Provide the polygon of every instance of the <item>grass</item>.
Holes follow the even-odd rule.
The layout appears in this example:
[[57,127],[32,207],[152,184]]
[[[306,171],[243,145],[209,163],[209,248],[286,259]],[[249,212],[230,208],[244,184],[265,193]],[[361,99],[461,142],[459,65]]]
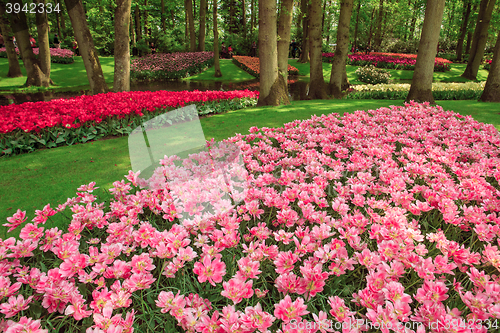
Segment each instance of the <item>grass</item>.
[[[94,180],[100,188],[96,193],[104,198],[108,195],[104,189],[109,189],[114,181],[121,180],[131,167],[130,163],[127,137],[116,138],[71,146],[39,151],[28,154],[0,158],[0,224],[5,223],[7,217],[12,216],[18,208],[26,210],[29,219],[33,218],[35,209],[40,209],[49,202],[53,208],[75,194],[76,188]],[[333,112],[341,115],[346,112],[374,109],[391,105],[402,105],[404,101],[368,100],[315,100],[311,101],[294,101],[290,106],[250,108],[207,117],[200,119],[206,140],[213,138],[219,141],[239,133],[246,134],[251,126],[266,127],[279,127],[288,122],[298,119],[306,119],[314,115],[328,114]],[[452,110],[464,115],[472,115],[477,121],[493,124],[500,131],[500,117],[498,104],[472,101],[438,101],[445,110]],[[64,226],[69,223],[62,216],[45,226]],[[0,226],[0,238],[6,238],[6,228]]]
[[227,82],[229,81],[234,82],[238,82],[252,80],[256,78],[248,73],[244,71],[233,63],[231,59],[220,59],[220,66],[222,77],[218,78],[214,77],[215,67],[211,67],[205,71],[196,75],[189,77],[183,80],[204,81],[208,81]]
[[[21,70],[24,76],[16,78],[7,78],[8,68],[8,60],[5,58],[0,58],[0,93],[27,92],[33,92],[45,90],[66,91],[77,89],[81,90],[90,89],[84,64],[81,57],[75,57],[75,62],[72,64],[51,64],[51,79],[54,81],[55,85],[48,88],[33,87],[27,88],[22,88],[26,81],[26,71],[20,60]],[[114,57],[99,57],[100,62],[106,82],[112,86],[114,74]]]

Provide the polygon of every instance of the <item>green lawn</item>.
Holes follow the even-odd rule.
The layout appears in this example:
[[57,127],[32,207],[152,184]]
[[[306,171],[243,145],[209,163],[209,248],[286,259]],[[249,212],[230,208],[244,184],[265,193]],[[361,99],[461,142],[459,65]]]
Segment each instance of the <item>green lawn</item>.
[[[55,84],[55,85],[49,88],[50,90],[65,91],[77,88],[81,90],[90,89],[84,65],[81,57],[75,57],[75,62],[72,64],[51,64],[51,77]],[[7,78],[8,68],[8,62],[6,58],[0,58],[0,93],[23,92],[20,90],[26,81],[26,72],[24,67],[20,61],[21,69],[24,75],[23,77],[13,78]],[[112,86],[114,73],[114,57],[98,57],[101,65],[106,82]],[[42,90],[41,88],[34,87],[27,89],[23,89],[27,92]]]
[[231,59],[220,59],[220,66],[222,77],[218,78],[214,77],[215,67],[211,67],[205,71],[196,75],[191,76],[183,80],[202,81],[207,81],[238,82],[251,80],[255,79],[255,77],[244,71],[233,63]]
[[[127,137],[117,138],[35,152],[11,157],[0,158],[0,225],[19,208],[27,211],[29,219],[33,218],[35,209],[40,209],[49,202],[53,208],[75,194],[76,188],[94,180],[101,189],[96,192],[106,198],[108,194],[102,189],[109,189],[114,181],[121,180],[131,167],[128,152]],[[288,122],[298,119],[306,119],[314,115],[328,114],[333,112],[341,115],[346,112],[374,109],[391,105],[402,105],[403,101],[369,100],[315,100],[311,101],[295,101],[289,106],[250,108],[202,118],[201,123],[206,139],[222,140],[238,133],[246,134],[251,126],[266,127],[279,127]],[[472,101],[437,101],[446,110],[452,110],[464,115],[470,115],[479,121],[494,124],[500,131],[500,117],[498,104]],[[59,217],[52,223],[45,226],[65,226],[69,220]],[[0,226],[0,237],[4,239],[6,229]]]

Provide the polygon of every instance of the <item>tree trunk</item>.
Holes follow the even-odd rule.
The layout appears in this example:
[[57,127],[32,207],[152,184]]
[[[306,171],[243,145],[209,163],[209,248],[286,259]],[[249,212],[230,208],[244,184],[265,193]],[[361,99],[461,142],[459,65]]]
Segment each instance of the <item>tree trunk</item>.
[[379,12],[378,12],[376,28],[374,42],[374,50],[378,52],[380,48],[382,40],[381,38],[382,34],[382,24],[384,12],[383,6],[384,2],[384,0],[380,0],[379,7]]
[[[38,59],[40,66],[40,68],[44,75],[42,77],[42,86],[46,87],[53,83],[50,79],[51,62],[50,55],[49,39],[48,32],[49,28],[48,24],[47,13],[38,11],[35,15],[37,28],[38,40],[39,52]],[[39,9],[41,4],[45,5],[45,0],[36,0],[37,6]]]
[[[148,30],[148,11],[145,9],[144,9],[143,13],[144,17],[144,35],[146,40],[148,40],[149,33]],[[144,0],[144,8],[148,8],[147,7],[148,3],[147,0]]]
[[161,24],[162,32],[166,32],[166,28],[165,11],[165,5],[164,1],[166,0],[161,0]]
[[131,12],[129,16],[129,27],[131,39],[132,46],[134,47],[136,46],[136,42],[135,29],[133,25],[134,21],[133,19],[132,12]]
[[322,14],[321,27],[321,31],[323,35],[324,29],[324,25],[325,21],[326,11],[327,0],[323,0],[323,7]]
[[[45,76],[40,67],[40,63],[33,53],[30,41],[30,36],[25,14],[22,10],[18,13],[12,12],[10,15],[12,31],[14,31],[19,51],[21,55],[27,74],[26,86],[43,86],[48,87],[50,82],[43,77]],[[19,4],[22,9],[23,4],[21,0],[13,0],[14,4]]]
[[483,93],[481,96],[480,100],[484,102],[500,102],[500,30],[499,30],[494,50],[494,53],[488,76]]
[[251,27],[250,31],[252,34],[255,26],[255,0],[251,0],[251,17],[250,19],[251,23]]
[[411,21],[411,25],[410,30],[409,39],[412,40],[414,39],[414,35],[416,26],[417,13],[419,1],[415,1],[414,5],[413,16]]
[[105,81],[97,53],[94,46],[93,39],[88,27],[85,12],[81,0],[65,0],[66,5],[74,31],[79,50],[85,66],[92,94],[104,93],[108,91],[108,87]]
[[373,34],[373,28],[374,22],[373,22],[375,14],[375,8],[373,8],[370,20],[370,25],[368,41],[367,46],[367,50],[370,51],[371,51],[371,46]]
[[310,67],[310,84],[308,97],[312,99],[327,99],[328,97],[325,83],[323,75],[322,58],[322,41],[321,18],[321,0],[312,0],[310,10],[310,48],[311,52]]
[[459,38],[457,43],[457,47],[456,52],[457,62],[461,62],[462,61],[463,51],[463,46],[465,38],[467,32],[467,28],[472,5],[470,1],[471,0],[465,0],[464,3],[464,15]]
[[3,3],[4,2],[0,2],[0,33],[3,37],[7,55],[9,67],[7,77],[19,77],[23,76],[22,74],[12,38],[13,34],[9,22],[3,18],[5,11],[5,7]]
[[[60,11],[55,13],[56,18],[56,22],[58,34],[60,39],[63,39],[64,37],[62,33],[61,26],[61,20],[62,12]],[[59,5],[59,0],[55,0],[56,7],[58,3]]]
[[190,51],[195,53],[196,49],[196,39],[194,22],[193,13],[193,4],[192,0],[186,0],[185,2],[186,8],[186,12],[188,23],[189,30],[190,46]]
[[247,35],[246,22],[246,1],[244,0],[242,0],[242,23],[243,35],[243,36],[245,40]]
[[219,45],[218,34],[217,13],[217,0],[213,0],[213,23],[214,45],[214,66],[215,70],[214,77],[221,77],[222,75],[220,68],[219,55]]
[[198,51],[205,51],[205,38],[206,32],[205,34],[206,22],[207,1],[208,0],[200,0],[200,17],[198,43]]
[[139,6],[140,5],[136,4],[135,11],[135,21],[136,37],[137,41],[141,40],[142,38],[142,33],[140,15],[140,11]]
[[359,22],[359,16],[361,4],[361,0],[358,0],[358,5],[357,9],[356,20],[354,36],[354,49],[356,53],[357,47],[358,49],[357,44],[358,46],[357,41],[358,30]]
[[63,35],[65,30],[66,30],[65,19],[64,12],[65,14],[66,10],[64,7],[64,2],[62,2],[59,0],[57,0],[56,3],[59,4],[60,11],[58,14],[60,15],[60,19],[61,27],[62,31],[60,35],[61,38],[65,38],[64,37]]
[[346,58],[348,53],[350,20],[353,7],[353,0],[342,0],[341,4],[339,22],[337,33],[337,45],[334,57],[332,63],[332,68],[330,80],[330,85],[331,93],[334,98],[342,98],[342,87],[344,71],[346,71]]
[[482,0],[480,6],[478,17],[470,51],[467,66],[464,72],[461,76],[470,80],[476,80],[477,74],[484,54],[484,50],[487,42],[489,25],[495,3],[495,0]]
[[429,102],[434,104],[434,99],[432,93],[432,84],[435,60],[444,10],[445,0],[429,0],[427,4],[423,26],[420,40],[412,83],[406,101]]
[[302,38],[301,53],[299,59],[299,63],[305,63],[309,62],[309,11],[308,9],[309,5],[308,0],[301,0],[301,4],[302,26]]
[[278,72],[278,55],[277,48],[276,17],[277,9],[275,0],[259,0],[259,48],[260,70],[260,92],[257,106],[270,105],[276,106],[282,104],[290,104],[286,89],[286,83],[283,78]]
[[[288,74],[288,58],[290,43],[291,26],[293,13],[293,0],[281,0],[281,7],[279,12],[278,27],[278,35],[279,37],[277,45],[278,57],[278,66],[279,72],[283,77],[285,82],[287,82]],[[286,84],[286,89],[288,92],[288,88]]]
[[115,92],[124,91],[130,91],[130,59],[129,28],[131,12],[131,0],[116,0],[116,4],[114,20],[115,37],[114,48],[114,60],[115,64],[114,71],[114,82],[113,89]]

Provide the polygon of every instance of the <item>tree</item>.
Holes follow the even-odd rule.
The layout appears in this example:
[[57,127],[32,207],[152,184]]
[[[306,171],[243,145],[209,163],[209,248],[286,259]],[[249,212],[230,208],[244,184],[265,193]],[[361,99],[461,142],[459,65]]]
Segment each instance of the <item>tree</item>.
[[301,0],[301,11],[300,11],[302,19],[302,39],[301,52],[299,60],[300,63],[305,63],[309,62],[309,19],[308,0]]
[[[27,73],[27,78],[25,86],[41,86],[48,87],[50,84],[50,78],[42,71],[39,60],[35,56],[32,49],[30,41],[30,36],[26,19],[25,13],[22,10],[18,13],[11,13],[11,25],[15,35],[20,53]],[[22,0],[14,0],[13,3],[17,3],[22,7]]]
[[207,0],[200,0],[200,21],[199,25],[198,46],[198,51],[205,51],[205,34],[206,18],[207,4]]
[[461,62],[462,60],[463,50],[463,46],[467,30],[468,23],[471,11],[471,8],[472,4],[470,0],[464,0],[464,15],[459,38],[457,43],[457,47],[456,52],[457,62]]
[[374,40],[374,50],[379,51],[381,45],[382,39],[382,26],[384,13],[384,9],[383,4],[384,6],[384,0],[380,0],[379,6],[379,10],[377,18],[375,35]]
[[213,23],[214,45],[214,66],[215,70],[214,77],[221,77],[222,75],[220,68],[219,53],[219,45],[218,34],[217,13],[217,0],[213,0]]
[[358,0],[358,4],[357,8],[356,19],[355,29],[354,36],[354,50],[357,50],[358,48],[358,41],[357,43],[358,37],[359,17],[361,5],[361,0]]
[[[47,17],[47,13],[44,11],[37,11],[35,15],[37,28],[38,40],[39,52],[38,59],[40,66],[40,68],[43,73],[42,85],[47,86],[53,83],[50,79],[51,62],[50,57],[50,52],[48,31],[49,29]],[[40,8],[40,4],[45,5],[45,0],[36,0],[37,5],[38,3],[38,8]]]
[[350,22],[353,5],[353,0],[342,0],[341,5],[339,21],[337,32],[337,45],[334,57],[332,61],[332,68],[330,80],[330,85],[331,93],[334,98],[342,98],[342,90],[343,76],[346,69],[346,60],[348,52],[349,40],[349,34]]
[[113,89],[115,92],[122,91],[130,91],[130,46],[129,29],[131,9],[131,0],[116,0],[116,4],[114,20],[115,33],[114,60],[115,64],[114,71],[114,82]]
[[485,86],[484,90],[480,98],[481,101],[486,102],[500,102],[500,30],[498,33],[497,39],[494,50],[494,53],[487,80]]
[[93,39],[87,24],[85,11],[81,0],[65,0],[66,7],[73,27],[73,29],[80,53],[82,57],[87,74],[92,94],[104,93],[108,91],[108,87],[105,81],[101,66],[98,57],[98,55],[95,49]]
[[292,19],[293,5],[293,0],[282,0],[279,13],[278,26],[278,35],[279,37],[277,46],[278,54],[278,69],[281,74],[284,78],[284,81],[287,82],[288,72],[288,58],[290,42],[290,36]]
[[3,2],[0,2],[0,33],[3,37],[7,55],[9,67],[7,77],[19,77],[23,76],[21,70],[18,59],[16,54],[15,49],[12,38],[13,34],[6,16],[5,13],[5,6]]
[[286,89],[286,83],[282,75],[279,74],[278,69],[277,43],[276,22],[276,15],[277,9],[275,0],[259,0],[259,48],[260,70],[260,92],[257,106],[270,105],[290,104]]
[[322,17],[321,0],[312,0],[310,11],[310,26],[309,24],[310,32],[310,49],[311,53],[310,64],[310,86],[308,96],[312,99],[327,99],[328,97],[323,75],[322,58],[322,38],[321,19]]
[[185,0],[185,7],[187,18],[187,22],[186,20],[187,28],[186,26],[187,31],[189,31],[190,44],[190,48],[189,48],[191,52],[195,52],[196,50],[196,41],[195,30],[193,12],[193,4],[192,0]]
[[432,84],[435,60],[444,10],[445,0],[429,0],[426,7],[425,16],[422,30],[412,82],[406,101],[414,100],[419,102],[423,102],[427,101],[434,104],[434,99],[432,93]]
[[489,25],[495,3],[495,0],[481,0],[478,16],[468,60],[466,68],[464,72],[461,76],[470,80],[476,80],[477,74],[484,54],[484,50],[487,42]]

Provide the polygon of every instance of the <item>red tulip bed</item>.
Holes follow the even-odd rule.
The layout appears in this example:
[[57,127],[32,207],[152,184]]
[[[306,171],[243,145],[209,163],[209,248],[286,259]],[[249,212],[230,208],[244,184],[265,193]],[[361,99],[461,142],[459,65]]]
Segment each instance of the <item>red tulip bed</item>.
[[214,60],[213,56],[213,52],[185,52],[183,53],[174,53],[168,54],[160,53],[152,54],[136,59],[132,60],[131,67],[131,79],[147,81],[148,80],[166,80],[183,78],[197,74],[213,65]]
[[[233,56],[233,61],[236,65],[255,77],[259,77],[260,71],[260,61],[258,57],[240,56]],[[288,75],[298,75],[299,73],[298,69],[293,66],[288,65]]]
[[[74,53],[70,50],[66,49],[50,48],[50,52],[51,60],[52,63],[59,63],[66,64],[73,63],[74,61]],[[7,58],[6,48],[4,48],[6,47],[0,48],[0,58]],[[39,53],[39,48],[33,48],[33,52],[37,57]],[[15,47],[16,54],[19,55],[19,49]]]
[[[378,68],[398,69],[409,70],[414,70],[416,62],[417,55],[389,53],[377,53],[363,54],[357,53],[357,54],[348,54],[348,64],[355,66],[365,66],[372,65]],[[435,58],[434,71],[444,72],[450,70],[450,61],[442,58]],[[334,53],[323,53],[323,62],[331,63],[333,61]]]
[[[96,183],[80,186],[77,195],[55,209],[47,205],[32,219],[19,210],[5,224],[12,229],[21,228],[20,238],[0,240],[0,312],[5,316],[0,325],[7,332],[84,332],[90,333],[143,332],[416,332],[498,332],[500,316],[500,185],[500,135],[494,127],[437,107],[415,103],[343,115],[331,114],[289,123],[280,128],[250,128],[250,134],[235,136],[220,144],[208,143],[209,153],[194,155],[178,164],[174,156],[164,158],[150,181],[140,180],[140,174],[130,172],[126,179],[113,183],[111,202],[100,202],[93,193]],[[227,183],[219,173],[200,182],[208,170],[218,170],[216,159],[232,153],[229,145],[236,146],[242,154],[243,168],[231,167],[241,183]],[[69,223],[67,231],[43,226],[55,214],[67,216]],[[225,198],[229,192],[236,206]],[[234,192],[234,184],[243,190]]]
[[107,136],[126,135],[142,122],[153,118],[171,109],[191,104],[196,104],[200,115],[238,109],[256,104],[258,92],[244,90],[240,91],[139,91],[101,94],[90,96],[85,95],[69,99],[60,99],[43,102],[29,102],[17,105],[0,106],[0,150],[5,154],[14,154],[32,151],[41,148],[49,148],[77,143],[82,143]]

